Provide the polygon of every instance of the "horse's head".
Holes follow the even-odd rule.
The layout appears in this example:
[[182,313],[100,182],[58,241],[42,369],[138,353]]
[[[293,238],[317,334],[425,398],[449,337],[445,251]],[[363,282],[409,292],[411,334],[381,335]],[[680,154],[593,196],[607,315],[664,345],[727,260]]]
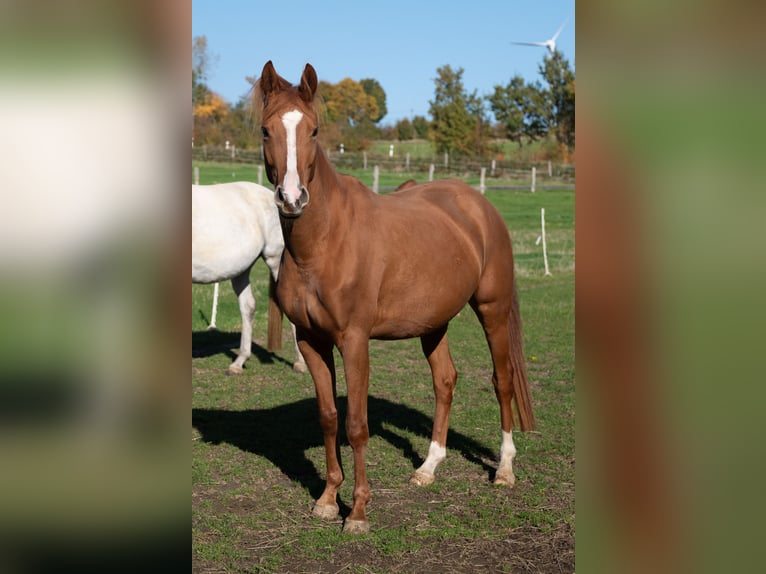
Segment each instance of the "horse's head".
[[275,186],[275,200],[282,216],[294,218],[300,216],[309,201],[309,192],[306,186],[313,178],[317,149],[318,117],[313,103],[317,87],[317,75],[311,64],[306,64],[299,86],[294,86],[277,74],[271,61],[267,61],[263,69],[259,84],[262,108],[261,118],[264,158],[268,180]]

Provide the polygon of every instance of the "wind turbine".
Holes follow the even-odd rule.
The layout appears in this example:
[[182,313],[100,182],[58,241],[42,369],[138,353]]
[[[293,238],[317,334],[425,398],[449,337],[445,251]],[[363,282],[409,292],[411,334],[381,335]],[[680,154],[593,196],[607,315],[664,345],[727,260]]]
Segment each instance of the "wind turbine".
[[545,47],[547,47],[552,55],[556,50],[556,40],[563,29],[568,19],[563,22],[559,28],[553,36],[553,37],[543,42],[511,42],[512,44]]

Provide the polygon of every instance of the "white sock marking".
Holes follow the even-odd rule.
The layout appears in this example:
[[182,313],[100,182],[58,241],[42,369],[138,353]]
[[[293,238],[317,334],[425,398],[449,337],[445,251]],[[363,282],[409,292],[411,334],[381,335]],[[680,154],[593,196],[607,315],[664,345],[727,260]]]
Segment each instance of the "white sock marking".
[[297,110],[293,110],[282,115],[282,122],[286,130],[287,152],[287,170],[283,181],[284,195],[290,203],[296,203],[300,195],[300,182],[297,170],[297,140],[296,135],[297,127],[303,117],[303,113]]
[[512,435],[512,431],[506,432],[502,430],[502,442],[501,447],[499,469],[507,468],[512,471],[512,462],[517,452],[516,448],[513,442]]
[[433,475],[436,468],[446,457],[446,447],[440,446],[437,442],[433,441],[430,443],[428,455],[425,461],[418,470],[427,474]]

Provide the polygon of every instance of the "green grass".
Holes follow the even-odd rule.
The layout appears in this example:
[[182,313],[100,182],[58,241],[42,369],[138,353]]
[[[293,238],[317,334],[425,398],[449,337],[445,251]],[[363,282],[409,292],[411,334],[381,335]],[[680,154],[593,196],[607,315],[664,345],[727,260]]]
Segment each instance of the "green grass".
[[[251,274],[258,303],[254,333],[254,353],[240,378],[223,374],[239,344],[239,315],[235,297],[229,285],[221,285],[217,332],[205,332],[212,302],[213,286],[192,285],[193,372],[192,551],[194,571],[286,572],[309,571],[374,572],[444,570],[521,571],[574,570],[574,194],[570,191],[523,192],[490,190],[486,195],[505,217],[513,238],[523,320],[525,351],[538,431],[514,434],[518,451],[514,467],[518,479],[514,489],[498,488],[490,482],[500,442],[499,411],[491,383],[491,361],[480,325],[468,306],[450,323],[449,342],[459,376],[450,423],[447,460],[439,467],[435,484],[421,489],[407,482],[428,451],[434,404],[429,369],[416,340],[370,343],[371,369],[369,416],[371,437],[366,458],[373,499],[368,508],[372,533],[359,537],[342,536],[339,523],[325,523],[310,517],[311,506],[323,487],[324,455],[311,378],[291,371],[293,353],[287,321],[283,327],[284,348],[274,353],[265,352],[267,269],[260,261]],[[340,491],[342,514],[348,512],[353,490],[353,456],[341,429],[343,464],[347,478]],[[543,276],[542,247],[534,245],[540,231],[540,208],[545,206],[551,277]],[[345,380],[339,367],[339,411],[345,413]]]

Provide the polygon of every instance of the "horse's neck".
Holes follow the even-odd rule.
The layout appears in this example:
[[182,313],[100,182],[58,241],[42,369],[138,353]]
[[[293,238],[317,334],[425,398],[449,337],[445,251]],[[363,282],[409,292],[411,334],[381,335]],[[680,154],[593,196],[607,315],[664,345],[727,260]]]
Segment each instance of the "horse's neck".
[[296,219],[282,219],[282,226],[286,248],[290,254],[299,264],[323,256],[326,250],[327,244],[331,237],[330,231],[335,225],[332,219],[337,210],[332,209],[333,203],[340,201],[342,192],[338,176],[323,150],[319,149],[316,157],[314,178],[308,183],[309,193],[309,203],[302,215]]

